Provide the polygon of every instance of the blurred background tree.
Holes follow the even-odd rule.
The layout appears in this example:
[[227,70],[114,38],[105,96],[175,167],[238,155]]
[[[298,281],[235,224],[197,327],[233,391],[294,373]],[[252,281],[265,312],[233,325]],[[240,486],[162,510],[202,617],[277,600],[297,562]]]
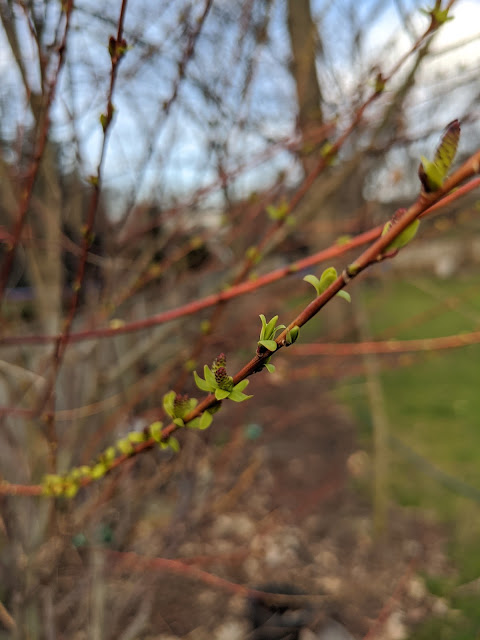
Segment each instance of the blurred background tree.
[[[60,336],[71,316],[73,333],[137,322],[264,273],[383,222],[417,195],[419,155],[432,155],[440,130],[455,117],[462,123],[461,160],[478,148],[478,77],[480,6],[468,0],[451,2],[453,19],[421,40],[432,19],[418,1],[221,0],[106,3],[0,0],[0,139],[3,336],[19,336],[16,345],[2,345],[0,475],[9,482],[38,483],[44,473],[87,462],[124,433],[145,426],[162,415],[161,397],[171,388],[195,394],[190,373],[225,350],[233,370],[248,358],[258,338],[258,314],[288,316],[304,304],[311,292],[297,280],[284,281],[210,309],[141,331],[71,342],[59,358],[52,339],[28,343],[29,336]],[[251,407],[226,411],[205,438],[183,438],[179,459],[157,452],[127,466],[98,489],[88,489],[72,504],[4,499],[1,506],[2,542],[0,600],[13,615],[1,622],[19,637],[153,637],[158,632],[186,635],[197,622],[185,620],[181,583],[168,595],[140,585],[139,576],[114,581],[96,544],[168,557],[198,556],[214,552],[204,540],[218,535],[229,553],[243,549],[245,566],[221,563],[226,577],[253,585],[262,577],[304,581],[307,589],[327,588],[308,579],[305,557],[287,570],[282,563],[265,563],[265,553],[248,548],[249,535],[279,506],[287,510],[276,530],[303,525],[318,509],[333,522],[347,514],[355,524],[355,544],[362,544],[361,521],[369,503],[372,402],[365,390],[364,364],[353,358],[317,358],[312,366],[281,356],[273,381],[260,381]],[[305,330],[304,340],[339,341],[367,336],[404,338],[442,335],[479,328],[475,273],[480,257],[474,194],[424,224],[419,242],[367,279],[373,286],[362,292],[363,313],[334,303],[322,324]],[[462,478],[456,487],[466,503],[451,502],[436,515],[450,523],[478,500],[470,484],[476,482],[474,370],[461,369],[459,351],[450,362],[433,353],[380,361],[380,394],[401,435],[424,456],[421,479],[433,463]],[[387,483],[386,503],[437,507],[445,491],[426,484],[424,500],[407,468],[416,454],[390,434],[389,447],[402,452]],[[349,620],[354,633],[366,632],[366,619],[375,615],[405,559],[400,552],[370,607],[363,601]],[[121,9],[127,49],[113,74],[109,38],[117,34]],[[245,517],[250,534],[230,546],[225,541],[232,511]],[[328,545],[315,521],[306,544]],[[268,207],[290,211],[283,222],[269,218]],[[344,499],[342,512],[324,504],[325,496]],[[447,436],[462,423],[464,448]],[[413,367],[425,369],[416,397]],[[438,450],[426,445],[441,422]],[[82,248],[87,231],[89,248],[82,278]],[[252,508],[245,486],[259,493],[258,504]],[[341,590],[340,607],[344,612],[352,594]],[[287,401],[293,384],[299,399],[294,407]],[[109,93],[113,85],[111,125],[107,127]],[[72,615],[73,600],[91,604]],[[321,394],[320,406],[311,406],[312,394]],[[292,483],[299,488],[296,497],[287,495]],[[465,542],[466,528],[459,526],[459,542]],[[386,77],[385,89],[368,102]],[[82,536],[93,546],[82,553]],[[412,405],[426,413],[416,418]]]

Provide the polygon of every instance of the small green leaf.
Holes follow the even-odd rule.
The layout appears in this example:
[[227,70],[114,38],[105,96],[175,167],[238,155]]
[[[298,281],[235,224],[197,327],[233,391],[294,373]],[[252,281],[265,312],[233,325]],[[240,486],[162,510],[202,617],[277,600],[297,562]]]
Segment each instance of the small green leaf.
[[198,388],[203,391],[209,392],[213,391],[213,387],[210,385],[203,379],[194,371],[193,373],[194,375],[195,382]]
[[278,315],[275,315],[267,324],[265,330],[265,338],[268,339],[272,336],[275,330],[277,319],[278,321]]
[[132,444],[136,444],[144,442],[145,438],[144,433],[142,432],[136,431],[132,431],[127,436],[129,440]]
[[279,206],[269,205],[266,206],[266,211],[270,219],[275,221],[279,221],[284,219],[288,215],[290,208],[287,202],[283,202],[278,205]]
[[349,293],[347,291],[341,290],[336,295],[344,299],[348,302],[350,303],[351,301],[351,297]]
[[440,6],[436,6],[431,9],[420,9],[420,12],[430,17],[432,21],[438,23],[436,24],[441,25],[450,20],[453,20],[454,18],[448,16],[449,8],[441,10]]
[[231,392],[231,391],[223,389],[218,388],[216,389],[215,390],[215,396],[217,400],[221,400],[227,398]]
[[69,482],[65,487],[64,492],[64,496],[68,498],[73,498],[78,492],[79,488],[77,484],[72,482]]
[[202,430],[207,429],[210,425],[212,423],[213,419],[212,415],[207,411],[205,411],[200,418],[198,428]]
[[71,471],[70,475],[73,480],[78,479],[85,478],[90,476],[90,469],[91,468],[86,465],[85,465],[75,468]]
[[320,153],[322,157],[327,159],[327,164],[330,166],[334,164],[336,158],[336,154],[337,153],[332,150],[334,149],[333,144],[327,141],[323,145],[320,150]]
[[296,324],[293,328],[288,331],[287,332],[286,337],[286,341],[287,345],[291,345],[292,344],[298,339],[299,333],[299,328]]
[[167,442],[168,445],[174,452],[178,453],[180,450],[180,445],[178,441],[175,437],[171,436],[170,436]]
[[[420,221],[416,219],[405,229],[386,247],[385,251],[390,251],[395,249],[399,249],[405,246],[412,241],[416,234],[419,226]],[[391,221],[386,223],[382,232],[382,237],[388,232],[392,225]]]
[[282,324],[281,324],[276,327],[275,326],[275,330],[273,336],[274,337],[279,333],[285,329],[286,329],[286,325]]
[[115,458],[116,456],[116,452],[114,446],[110,446],[103,452],[102,457],[102,458],[107,464],[112,462]]
[[267,363],[263,365],[268,371],[269,373],[273,373],[275,370],[275,366],[273,364]]
[[95,464],[91,470],[91,475],[92,479],[98,479],[104,476],[107,471],[107,469],[104,464],[101,463]]
[[164,395],[163,400],[163,407],[165,411],[170,417],[175,418],[175,413],[174,406],[176,395],[175,391],[172,390]]
[[455,158],[460,137],[460,125],[458,120],[453,120],[444,130],[440,142],[436,150],[433,162],[440,170],[445,178]]
[[311,284],[315,289],[317,293],[317,296],[320,295],[319,286],[320,288],[320,283],[319,279],[315,276],[311,274],[304,276],[303,280]]
[[63,494],[64,481],[62,477],[58,475],[54,474],[47,474],[43,477],[42,484],[42,494],[48,496],[59,496]]
[[277,343],[273,340],[261,340],[257,343],[267,349],[269,351],[274,352],[277,348]]
[[262,323],[262,328],[260,334],[260,339],[264,339],[265,337],[265,331],[267,323],[266,320],[265,316],[262,314],[260,314],[260,318]]
[[161,434],[163,426],[163,423],[159,421],[156,421],[149,426],[149,430],[150,436],[154,441],[159,442],[161,439]]
[[247,379],[245,379],[236,384],[233,390],[238,391],[243,391],[249,384],[249,380]]
[[261,254],[257,247],[253,246],[252,246],[247,249],[246,254],[246,258],[254,264],[258,264],[258,263],[261,259]]
[[251,395],[247,395],[241,392],[236,390],[232,390],[229,395],[229,399],[235,402],[242,402],[248,399],[254,397]]
[[205,381],[209,384],[211,389],[215,389],[217,387],[217,383],[214,374],[208,366],[209,365],[204,365],[204,373]]
[[185,425],[183,419],[179,418],[175,418],[173,421],[174,424],[180,427],[184,427]]
[[455,157],[457,150],[460,137],[460,125],[457,119],[448,124],[442,134],[441,139],[434,156],[433,162],[422,156],[418,172],[419,178],[426,193],[435,191],[441,188]]
[[116,444],[117,448],[120,452],[121,454],[125,455],[129,455],[133,454],[134,450],[134,448],[132,444],[127,438],[119,440]]
[[441,188],[444,179],[444,175],[440,168],[434,163],[429,161],[425,156],[421,156],[421,163],[419,167],[419,177],[426,192],[431,192],[436,191]]
[[334,267],[330,267],[325,269],[321,276],[320,281],[320,293],[323,293],[337,278],[337,272]]

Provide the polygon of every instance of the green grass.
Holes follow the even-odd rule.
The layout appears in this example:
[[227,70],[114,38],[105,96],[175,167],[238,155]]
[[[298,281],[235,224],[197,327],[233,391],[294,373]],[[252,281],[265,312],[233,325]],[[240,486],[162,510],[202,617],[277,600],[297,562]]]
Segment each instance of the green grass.
[[[415,453],[411,456],[394,440],[391,447],[390,483],[391,497],[400,504],[422,508],[434,513],[439,520],[447,523],[452,533],[450,553],[458,569],[458,584],[480,577],[480,434],[480,345],[471,345],[463,348],[401,356],[398,367],[382,370],[381,379],[392,436]],[[444,336],[480,329],[480,279],[473,276],[456,280],[417,279],[410,282],[388,282],[385,286],[364,288],[364,299],[375,339],[395,338],[408,339]],[[480,598],[462,598],[453,604],[462,611],[457,617],[430,621],[416,631],[411,640],[480,638]],[[339,392],[342,399],[351,406],[360,424],[360,437],[366,446],[371,446],[371,419],[366,391],[361,378],[345,381]],[[466,497],[471,487],[475,499]]]

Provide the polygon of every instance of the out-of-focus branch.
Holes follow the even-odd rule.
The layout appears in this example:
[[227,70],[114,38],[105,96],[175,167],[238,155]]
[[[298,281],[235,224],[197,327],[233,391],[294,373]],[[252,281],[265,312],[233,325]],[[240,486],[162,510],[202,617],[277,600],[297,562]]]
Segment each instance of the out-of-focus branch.
[[7,248],[7,254],[0,275],[0,301],[2,300],[12,267],[15,255],[27,214],[36,180],[47,141],[50,126],[49,113],[52,106],[61,69],[64,63],[67,40],[70,24],[70,19],[74,3],[70,0],[65,3],[65,9],[60,18],[65,21],[62,38],[57,48],[57,64],[45,96],[43,107],[44,116],[41,120],[37,133],[32,162],[27,173],[21,192],[17,215],[12,233],[12,241]]
[[[340,245],[334,245],[315,254],[297,261],[259,277],[253,281],[243,282],[227,290],[181,306],[169,311],[162,312],[146,319],[129,323],[115,323],[114,327],[95,329],[72,333],[68,337],[69,342],[76,342],[98,338],[112,337],[116,335],[143,330],[189,315],[193,314],[222,302],[250,292],[308,268],[346,253],[371,242],[380,236],[383,226],[380,225],[367,231]],[[439,201],[427,208],[419,217],[423,217],[440,209],[480,186],[480,178],[476,178],[446,195]],[[44,335],[16,336],[0,336],[0,346],[20,344],[46,344],[55,341],[59,337]]]
[[[383,254],[396,238],[416,219],[445,198],[465,180],[480,172],[480,151],[478,151],[450,176],[438,190],[427,193],[422,190],[416,201],[388,231],[378,239],[351,264],[345,270],[328,288],[311,302],[280,334],[275,340],[277,345],[275,354],[286,345],[286,334],[295,327],[301,327],[314,317],[330,300],[361,272],[386,257],[394,257],[395,253]],[[261,371],[265,363],[272,356],[272,352],[263,346],[248,363],[231,378],[234,386],[253,374]],[[109,467],[110,471],[122,464],[132,456],[150,449],[157,444],[152,437],[133,446],[130,454],[123,454],[113,460]],[[216,405],[218,401],[213,393],[209,393],[197,406],[184,417],[183,424],[187,425],[192,420],[201,415],[208,409]],[[10,485],[4,482],[0,487],[0,494],[12,494],[38,495],[43,491],[41,486]],[[172,422],[162,429],[162,439],[167,440],[179,427]],[[92,482],[92,477],[82,479],[80,486],[86,486]]]

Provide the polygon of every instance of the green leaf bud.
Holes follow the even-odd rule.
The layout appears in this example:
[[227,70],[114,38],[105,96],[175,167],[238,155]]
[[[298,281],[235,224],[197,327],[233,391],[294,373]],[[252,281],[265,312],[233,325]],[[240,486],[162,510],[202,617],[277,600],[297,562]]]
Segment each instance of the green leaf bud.
[[347,291],[341,290],[336,295],[344,299],[348,302],[350,303],[351,301],[351,297],[349,293]]
[[210,387],[209,391],[210,390],[212,390],[216,388],[217,384],[214,373],[213,373],[207,365],[204,365],[204,374],[205,380]]
[[274,340],[261,340],[257,343],[262,346],[269,351],[272,352],[276,351],[278,345],[277,344]]
[[280,221],[284,219],[288,214],[290,210],[289,204],[285,201],[276,206],[272,205],[266,205],[266,211],[270,219],[274,221]]
[[180,452],[180,445],[178,441],[175,437],[171,436],[170,436],[167,442],[168,446],[176,453]]
[[159,421],[156,421],[149,426],[149,432],[150,436],[154,441],[158,443],[161,439],[161,435],[163,426],[163,423]]
[[215,396],[217,400],[221,400],[227,398],[231,392],[231,391],[219,388],[218,388],[216,389],[215,390]]
[[[416,234],[419,226],[420,221],[416,219],[407,227],[388,245],[384,251],[386,252],[399,249],[405,246],[412,241]],[[382,237],[400,220],[405,213],[406,209],[398,209],[395,213],[391,220],[386,223],[382,231]]]
[[302,279],[312,285],[315,289],[317,293],[317,296],[320,295],[320,282],[318,278],[312,274],[308,274]]
[[107,470],[105,464],[101,463],[97,463],[92,467],[91,472],[91,478],[94,479],[98,479],[102,477],[106,474]]
[[253,397],[252,395],[247,395],[236,389],[233,389],[228,396],[230,400],[231,400],[238,403],[238,402],[242,402]]
[[208,320],[202,320],[201,324],[200,325],[201,331],[203,335],[209,335],[211,331],[212,326],[210,321]]
[[445,129],[443,133],[439,144],[436,150],[433,162],[422,156],[418,171],[419,178],[422,184],[424,191],[428,193],[435,191],[441,188],[455,157],[457,150],[460,137],[460,125],[458,120],[453,120]]
[[68,482],[65,487],[64,492],[65,497],[70,498],[74,498],[78,492],[79,488],[79,486],[74,482]]
[[132,455],[134,452],[134,448],[132,444],[127,437],[123,439],[119,440],[116,444],[117,448],[120,452],[121,454],[126,455]]
[[200,418],[200,422],[198,428],[202,430],[207,429],[210,425],[212,423],[213,419],[212,415],[207,411],[205,411]]
[[300,329],[296,324],[292,329],[288,330],[286,336],[286,344],[289,345],[293,344],[298,338]]
[[193,372],[194,376],[195,382],[198,388],[203,391],[208,392],[212,392],[214,389],[214,387],[206,382],[204,379],[200,378],[196,372],[196,371]]
[[114,446],[110,446],[104,451],[102,455],[102,459],[107,463],[111,463],[115,458],[116,456],[116,452]]
[[133,431],[127,434],[128,439],[132,444],[136,444],[141,443],[145,441],[145,436],[143,432]]
[[330,267],[325,269],[320,278],[320,289],[322,294],[337,278],[337,272],[334,267]]

